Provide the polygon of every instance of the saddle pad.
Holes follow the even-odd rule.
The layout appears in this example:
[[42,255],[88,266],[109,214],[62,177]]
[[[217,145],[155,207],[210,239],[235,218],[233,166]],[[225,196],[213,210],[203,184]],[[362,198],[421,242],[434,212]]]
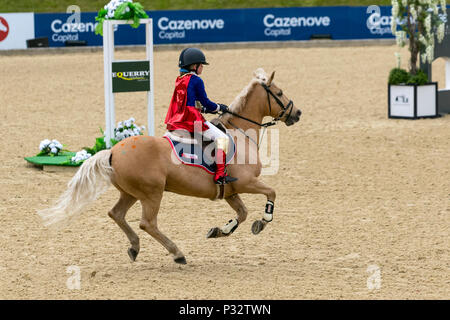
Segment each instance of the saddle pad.
[[[179,160],[184,164],[199,167],[203,169],[210,174],[214,174],[216,170],[216,166],[214,154],[215,147],[215,143],[212,141],[206,145],[206,147],[202,148],[202,145],[185,143],[174,140],[167,134],[162,137],[167,139],[171,145],[172,149]],[[236,152],[236,147],[233,139],[230,134],[226,133],[229,138],[229,147],[226,159],[226,164],[229,164],[232,160]]]

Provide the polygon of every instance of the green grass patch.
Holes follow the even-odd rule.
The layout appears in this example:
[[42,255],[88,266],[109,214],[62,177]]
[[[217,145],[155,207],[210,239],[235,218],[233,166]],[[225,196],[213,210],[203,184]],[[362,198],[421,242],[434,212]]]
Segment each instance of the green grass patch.
[[77,153],[71,152],[60,152],[58,156],[41,156],[25,157],[24,159],[29,162],[39,166],[46,165],[72,166],[80,166],[82,162],[78,163],[75,163],[71,162],[71,158]]
[[[341,6],[345,5],[354,6],[368,6],[373,4],[382,5],[391,5],[391,1],[387,0],[377,1],[375,4],[373,0],[301,0],[303,1],[295,0],[220,0],[144,0],[136,1],[134,2],[140,2],[146,10],[171,10],[194,9],[214,9],[237,8],[253,8],[276,7],[299,7],[322,6]],[[107,0],[0,0],[0,12],[66,12],[67,7],[71,5],[78,5],[82,11],[90,12],[97,11],[110,1]]]

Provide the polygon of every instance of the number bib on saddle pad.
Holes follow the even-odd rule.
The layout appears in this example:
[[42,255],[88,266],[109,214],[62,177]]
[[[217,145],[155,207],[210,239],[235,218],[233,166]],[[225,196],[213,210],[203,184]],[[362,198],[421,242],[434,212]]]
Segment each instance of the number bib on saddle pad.
[[[205,141],[198,143],[192,139],[187,139],[176,136],[170,132],[167,132],[163,137],[169,141],[174,152],[178,159],[184,164],[199,167],[211,174],[214,174],[216,170],[216,166],[214,153],[215,149],[215,145],[214,141]],[[229,146],[226,161],[227,165],[231,162],[236,152],[236,147],[233,139],[230,134],[226,133],[229,138]]]

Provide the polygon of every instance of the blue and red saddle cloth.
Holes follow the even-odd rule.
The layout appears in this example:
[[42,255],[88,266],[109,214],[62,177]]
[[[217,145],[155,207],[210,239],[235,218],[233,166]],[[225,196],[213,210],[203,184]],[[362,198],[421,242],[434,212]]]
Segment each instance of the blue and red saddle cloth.
[[[184,138],[179,137],[168,131],[163,137],[168,140],[176,157],[184,164],[201,168],[210,174],[214,174],[216,170],[215,156],[214,152],[215,150],[215,145],[214,141],[202,141],[200,134],[200,139]],[[228,133],[226,133],[229,138],[229,146],[226,158],[226,164],[228,164],[232,161],[236,151],[236,146],[233,137]],[[193,143],[195,139],[195,143]]]

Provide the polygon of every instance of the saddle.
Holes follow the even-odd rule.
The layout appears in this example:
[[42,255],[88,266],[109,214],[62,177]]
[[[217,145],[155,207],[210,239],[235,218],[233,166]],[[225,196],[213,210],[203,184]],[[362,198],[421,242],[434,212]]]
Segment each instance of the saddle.
[[[215,144],[213,140],[208,140],[200,134],[188,133],[185,131],[167,131],[163,137],[168,140],[174,153],[183,164],[194,166],[201,168],[210,174],[214,174],[216,170],[215,155]],[[220,121],[215,119],[210,122],[226,133],[229,138],[229,144],[228,153],[226,157],[226,164],[229,164],[232,160],[236,152],[236,146],[234,140]]]

